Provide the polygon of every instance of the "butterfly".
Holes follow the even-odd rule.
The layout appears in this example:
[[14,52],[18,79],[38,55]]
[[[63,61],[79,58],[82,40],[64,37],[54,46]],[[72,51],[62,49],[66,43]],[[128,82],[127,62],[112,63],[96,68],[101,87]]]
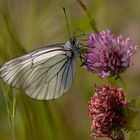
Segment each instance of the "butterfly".
[[60,97],[66,93],[70,87],[72,83],[74,77],[75,69],[75,62],[77,57],[80,56],[79,47],[79,40],[74,37],[71,37],[68,42],[64,44],[64,43],[52,45],[40,48],[32,51],[22,56],[10,60],[1,66],[0,71],[0,76],[4,82],[11,86],[11,87],[23,89],[27,95],[35,99],[42,100],[47,100],[56,99]]

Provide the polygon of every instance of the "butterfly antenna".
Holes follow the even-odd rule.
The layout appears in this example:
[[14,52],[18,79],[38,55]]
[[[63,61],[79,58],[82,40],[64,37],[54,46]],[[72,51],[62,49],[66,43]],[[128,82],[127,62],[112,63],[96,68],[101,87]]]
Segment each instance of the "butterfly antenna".
[[97,25],[96,24],[95,19],[93,19],[91,15],[89,13],[85,5],[81,0],[77,0],[77,1],[81,7],[86,13],[90,21],[90,24],[93,30],[97,33],[98,33]]
[[63,11],[65,16],[67,27],[68,35],[70,39],[70,31],[69,27],[68,18],[67,16],[65,7],[63,7]]
[[[73,36],[76,37],[81,37],[87,35],[87,33],[81,29],[80,28],[76,28],[76,30],[74,32]],[[79,31],[83,34],[80,34],[76,35],[77,31]]]

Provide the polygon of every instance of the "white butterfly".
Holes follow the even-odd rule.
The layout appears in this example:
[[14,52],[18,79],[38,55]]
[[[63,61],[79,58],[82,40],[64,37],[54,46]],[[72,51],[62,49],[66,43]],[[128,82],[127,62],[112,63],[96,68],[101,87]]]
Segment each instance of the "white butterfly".
[[41,100],[45,100],[56,99],[60,97],[66,93],[70,87],[72,83],[75,71],[75,61],[76,59],[79,55],[79,50],[78,48],[79,42],[76,38],[72,38],[65,44],[60,44],[52,45],[38,49],[34,50],[31,52],[20,57],[11,60],[5,63],[0,69],[0,76],[3,80],[6,83],[11,86],[15,88],[20,88],[24,90],[27,95],[35,99]]

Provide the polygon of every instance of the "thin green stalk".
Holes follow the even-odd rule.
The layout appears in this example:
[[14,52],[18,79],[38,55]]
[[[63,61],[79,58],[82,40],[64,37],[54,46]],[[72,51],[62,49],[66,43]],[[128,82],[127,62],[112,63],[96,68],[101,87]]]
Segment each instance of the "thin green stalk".
[[15,129],[14,131],[15,127],[15,117],[16,103],[16,96],[14,92],[13,92],[11,87],[8,87],[3,84],[2,83],[3,87],[4,95],[5,99],[7,112],[9,124],[10,126],[12,138],[12,140],[13,140],[17,139],[15,137]]
[[90,21],[90,24],[93,30],[98,34],[99,32],[97,28],[97,26],[94,18],[92,18],[92,17],[89,13],[86,6],[85,5],[81,0],[77,0],[78,3],[81,7],[86,13]]
[[108,79],[107,77],[108,83],[112,86],[118,87],[117,86],[117,84],[115,79],[113,78],[115,77],[109,77]]
[[126,93],[127,93],[127,87],[125,83],[125,82],[121,76],[119,76],[118,79],[122,85]]

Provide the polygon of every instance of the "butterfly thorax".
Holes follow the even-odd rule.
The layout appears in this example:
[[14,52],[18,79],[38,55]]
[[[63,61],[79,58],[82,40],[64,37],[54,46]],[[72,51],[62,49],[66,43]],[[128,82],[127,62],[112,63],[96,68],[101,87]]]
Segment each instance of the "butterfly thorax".
[[78,57],[79,55],[78,46],[79,40],[77,40],[77,39],[73,37],[69,39],[69,41],[65,44],[64,48],[70,50],[71,50],[72,54],[72,58],[74,59]]

